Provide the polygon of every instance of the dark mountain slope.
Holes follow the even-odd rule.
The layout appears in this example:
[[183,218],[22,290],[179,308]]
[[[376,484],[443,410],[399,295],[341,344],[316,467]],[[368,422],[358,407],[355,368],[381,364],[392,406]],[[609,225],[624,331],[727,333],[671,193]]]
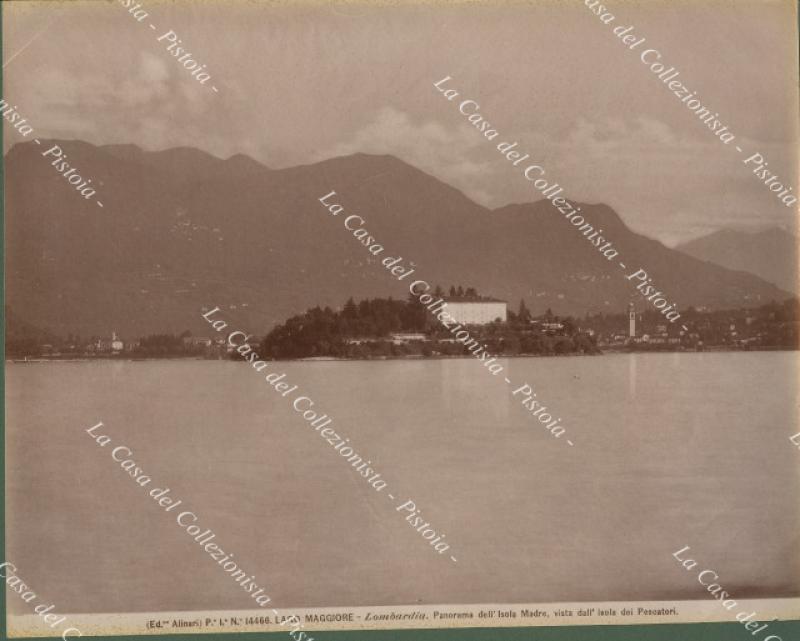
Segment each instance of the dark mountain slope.
[[[48,147],[23,142],[7,153],[7,295],[16,312],[32,324],[62,335],[119,332],[127,336],[187,329],[207,334],[209,329],[199,317],[201,306],[221,306],[238,326],[263,334],[274,323],[316,304],[338,306],[350,296],[408,296],[408,281],[399,284],[379,263],[382,258],[399,255],[417,265],[414,277],[445,286],[459,283],[506,300],[514,307],[523,296],[534,314],[551,307],[557,314],[622,310],[636,295],[617,263],[607,261],[546,201],[487,210],[450,186],[393,157],[361,154],[275,171],[240,155],[224,161],[191,148],[147,153],[130,146],[95,147],[82,142],[59,141],[82,176],[92,178],[104,207],[81,198],[40,154]],[[615,212],[605,205],[582,205],[586,218],[614,242],[631,273],[641,265],[678,306],[739,307],[784,299],[788,294],[754,276],[704,263],[629,230]],[[342,225],[347,214],[358,214],[373,237],[386,249],[376,258]],[[332,191],[347,211],[335,218],[317,200]]]
[[779,228],[771,228],[759,232],[749,233],[730,230],[721,230],[704,237],[679,245],[676,249],[702,260],[710,262],[732,269],[750,272],[788,291],[800,292],[800,276],[798,272],[798,238]]

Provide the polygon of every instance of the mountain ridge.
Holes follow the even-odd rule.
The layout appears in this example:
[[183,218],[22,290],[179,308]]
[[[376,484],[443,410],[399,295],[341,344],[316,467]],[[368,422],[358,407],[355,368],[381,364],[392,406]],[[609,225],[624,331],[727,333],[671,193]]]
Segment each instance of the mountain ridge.
[[745,271],[759,276],[785,290],[797,294],[800,290],[800,275],[798,275],[798,247],[800,240],[793,234],[778,227],[770,227],[756,231],[741,231],[725,228],[676,246],[675,249],[697,258],[734,270]]
[[[338,306],[349,297],[408,296],[407,284],[391,279],[379,260],[400,255],[416,264],[417,276],[435,285],[461,284],[509,302],[513,308],[524,297],[534,314],[549,308],[561,314],[625,310],[629,300],[644,308],[648,305],[616,265],[608,261],[546,200],[488,210],[455,188],[394,156],[359,153],[279,170],[242,160],[231,162],[200,152],[147,152],[131,161],[132,148],[51,141],[62,146],[86,178],[92,178],[105,205],[103,210],[75,195],[33,143],[18,143],[7,154],[8,301],[25,321],[58,334],[119,332],[130,336],[187,329],[205,331],[199,310],[221,306],[251,331],[264,333],[274,324],[316,305]],[[788,293],[752,275],[705,263],[628,229],[619,213],[605,204],[580,204],[587,222],[604,229],[632,272],[641,266],[677,306],[746,307],[789,297]],[[386,251],[373,258],[343,225],[343,216],[333,217],[318,199],[334,190],[347,212],[363,217],[364,225]],[[188,155],[187,163],[160,160]]]

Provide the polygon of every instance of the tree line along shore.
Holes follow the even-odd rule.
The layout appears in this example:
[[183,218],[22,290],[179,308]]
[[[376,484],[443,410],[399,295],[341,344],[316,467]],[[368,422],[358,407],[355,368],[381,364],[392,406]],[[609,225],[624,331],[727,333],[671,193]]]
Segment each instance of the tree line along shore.
[[[772,302],[757,308],[726,310],[687,309],[682,311],[686,329],[676,328],[652,311],[585,314],[582,318],[554,314],[549,310],[535,317],[522,299],[515,311],[508,309],[506,318],[469,326],[470,335],[497,356],[593,355],[611,351],[674,351],[798,349],[800,341],[798,300],[792,298],[782,303]],[[471,355],[466,347],[442,326],[414,296],[407,299],[375,298],[356,301],[351,298],[338,310],[317,306],[276,325],[259,340],[253,340],[263,357],[276,360],[323,359],[449,358]],[[239,358],[234,350],[218,337],[195,336],[186,331],[180,334],[152,334],[133,341],[124,341],[113,334],[108,338],[94,336],[87,340],[71,335],[64,339],[50,335],[43,337],[6,337],[6,357],[15,360],[63,360],[97,358],[149,359],[154,358]],[[455,300],[482,300],[475,290],[450,287],[450,295]]]

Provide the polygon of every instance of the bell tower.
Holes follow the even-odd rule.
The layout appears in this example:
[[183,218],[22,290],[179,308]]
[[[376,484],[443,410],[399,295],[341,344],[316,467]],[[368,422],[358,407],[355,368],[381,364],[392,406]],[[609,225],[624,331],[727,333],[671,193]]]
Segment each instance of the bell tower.
[[634,305],[631,301],[629,304],[629,338],[635,338],[636,334],[636,317]]

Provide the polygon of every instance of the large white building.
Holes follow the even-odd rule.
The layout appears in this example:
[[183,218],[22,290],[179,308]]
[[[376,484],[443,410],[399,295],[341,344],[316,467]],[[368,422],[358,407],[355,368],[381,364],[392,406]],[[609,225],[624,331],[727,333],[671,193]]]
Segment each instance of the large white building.
[[507,303],[494,299],[476,299],[472,300],[461,298],[450,298],[445,300],[447,304],[446,310],[457,322],[463,325],[478,325],[487,324],[499,319],[504,322],[507,320]]

